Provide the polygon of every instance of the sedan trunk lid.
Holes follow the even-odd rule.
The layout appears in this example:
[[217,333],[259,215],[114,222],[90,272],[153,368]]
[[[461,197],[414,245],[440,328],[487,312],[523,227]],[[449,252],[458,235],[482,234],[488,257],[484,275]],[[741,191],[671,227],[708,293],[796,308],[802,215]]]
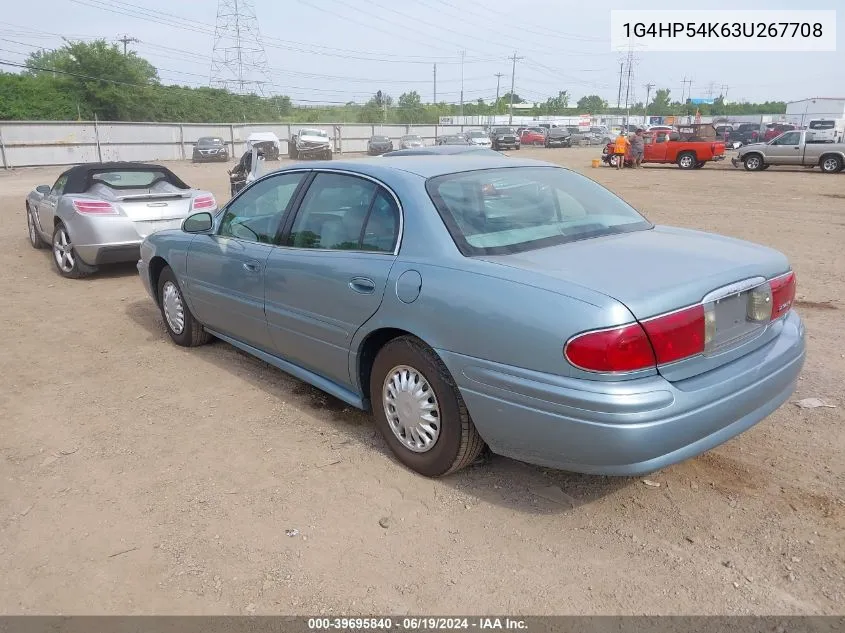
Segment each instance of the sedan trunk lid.
[[[527,271],[545,279],[550,289],[555,289],[555,281],[562,281],[600,292],[624,304],[639,321],[696,304],[715,291],[743,281],[768,279],[790,270],[787,258],[776,250],[739,240],[697,231],[657,226],[652,229],[582,240],[521,253],[480,257],[487,261]],[[727,305],[718,312],[723,322],[715,324],[729,337],[742,325],[734,322],[744,307]],[[769,338],[761,336],[749,342],[749,336],[738,336],[726,346],[747,353],[763,344]],[[673,374],[681,379],[718,365],[711,359],[697,365],[692,361],[681,361],[685,366],[684,372]],[[738,293],[744,287],[740,284],[731,294],[735,301],[746,301],[746,296]],[[726,362],[736,355],[724,354],[720,357]]]

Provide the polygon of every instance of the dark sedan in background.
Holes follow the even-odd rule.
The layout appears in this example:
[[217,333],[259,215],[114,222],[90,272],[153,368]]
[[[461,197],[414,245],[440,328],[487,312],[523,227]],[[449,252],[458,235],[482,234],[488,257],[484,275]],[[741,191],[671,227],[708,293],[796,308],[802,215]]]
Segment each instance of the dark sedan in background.
[[198,139],[193,148],[192,162],[218,161],[228,161],[229,157],[229,153],[224,140],[219,137],[202,137]]
[[375,135],[368,140],[367,151],[368,155],[374,156],[383,154],[394,149],[392,141],[387,136]]
[[547,148],[560,147],[571,147],[572,143],[572,135],[566,127],[556,127],[550,129],[545,140],[545,145]]

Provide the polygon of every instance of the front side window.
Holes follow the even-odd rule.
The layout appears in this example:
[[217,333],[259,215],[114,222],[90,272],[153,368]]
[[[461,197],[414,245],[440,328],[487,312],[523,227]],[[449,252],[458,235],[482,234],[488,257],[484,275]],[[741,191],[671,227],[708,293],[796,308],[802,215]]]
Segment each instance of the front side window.
[[773,141],[772,142],[773,145],[796,145],[800,143],[800,132],[795,131],[791,132],[785,133]]
[[218,235],[250,241],[273,244],[282,220],[293,199],[297,188],[305,175],[302,171],[296,173],[282,174],[261,180],[247,189],[226,207]]
[[520,167],[516,168],[491,169],[445,175],[430,179],[425,186],[460,251],[465,255],[506,254],[561,244],[572,241],[651,228],[651,224],[635,210],[611,192],[585,177],[565,169],[550,167]]
[[393,252],[398,235],[399,221],[399,210],[392,196],[372,181],[344,174],[319,173],[309,188],[295,219],[286,244],[290,247],[335,250],[360,250],[378,252]]

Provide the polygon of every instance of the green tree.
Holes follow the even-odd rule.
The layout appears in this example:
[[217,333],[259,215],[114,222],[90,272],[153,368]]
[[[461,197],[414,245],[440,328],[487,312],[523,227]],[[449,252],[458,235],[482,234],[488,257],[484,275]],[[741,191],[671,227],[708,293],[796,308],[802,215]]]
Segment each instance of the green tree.
[[545,110],[545,114],[561,114],[568,108],[569,100],[569,96],[568,91],[559,91],[557,96],[548,98],[546,102],[542,105],[542,109]]
[[577,103],[577,108],[584,113],[600,113],[607,109],[608,105],[607,102],[597,95],[589,95],[581,98]]
[[672,106],[670,100],[670,90],[666,89],[658,89],[655,94],[654,99],[647,106],[650,114],[659,115],[667,115],[672,113]]
[[133,53],[124,55],[118,46],[101,39],[91,42],[68,42],[59,49],[33,52],[26,61],[27,73],[37,77],[49,76],[59,82],[83,104],[87,105],[88,115],[96,114],[102,120],[126,120],[137,119],[141,114],[145,100],[139,97],[149,97],[149,93],[143,91],[143,87],[150,87],[159,85],[156,69],[146,60]]
[[399,122],[408,123],[418,123],[423,121],[426,116],[426,111],[422,104],[420,95],[415,91],[410,91],[399,96],[398,103],[397,114]]

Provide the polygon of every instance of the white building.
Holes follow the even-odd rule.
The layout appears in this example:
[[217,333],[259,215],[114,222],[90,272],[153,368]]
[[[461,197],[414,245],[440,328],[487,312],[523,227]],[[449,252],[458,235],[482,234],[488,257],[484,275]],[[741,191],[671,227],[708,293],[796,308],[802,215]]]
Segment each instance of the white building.
[[786,103],[786,119],[801,126],[805,125],[812,119],[841,119],[845,118],[845,98],[824,98],[819,97]]

